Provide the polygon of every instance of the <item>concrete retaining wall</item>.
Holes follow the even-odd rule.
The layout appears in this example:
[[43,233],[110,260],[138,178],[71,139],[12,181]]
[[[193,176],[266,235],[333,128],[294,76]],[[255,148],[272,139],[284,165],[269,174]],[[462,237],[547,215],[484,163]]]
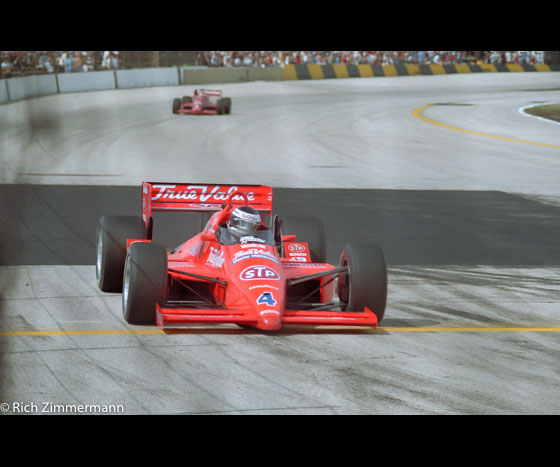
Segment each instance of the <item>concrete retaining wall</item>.
[[496,65],[492,64],[474,65],[348,65],[337,64],[324,65],[310,64],[306,65],[287,65],[283,68],[259,68],[253,67],[219,68],[186,67],[181,69],[175,68],[155,68],[79,73],[37,75],[0,80],[0,104],[33,97],[63,93],[159,86],[197,85],[244,82],[263,80],[270,81],[394,76],[492,72],[543,72],[560,71],[560,65]]
[[0,104],[7,103],[9,100],[8,89],[8,85],[7,80],[1,80],[0,83]]
[[115,80],[115,71],[94,71],[96,72],[78,73],[67,73],[57,74],[59,89],[60,93],[81,92],[115,89],[116,85]]
[[183,68],[183,84],[187,85],[194,84],[206,84],[223,83],[246,82],[248,81],[247,74],[247,68]]
[[174,86],[181,84],[179,81],[179,73],[178,69],[173,67],[174,68],[153,68],[141,69],[119,70],[115,72],[117,82],[116,86],[120,89],[159,86]]
[[18,100],[46,95],[55,94],[58,92],[56,79],[55,75],[35,75],[16,78],[10,78],[1,81],[7,81],[1,85],[7,88],[7,93],[9,100]]

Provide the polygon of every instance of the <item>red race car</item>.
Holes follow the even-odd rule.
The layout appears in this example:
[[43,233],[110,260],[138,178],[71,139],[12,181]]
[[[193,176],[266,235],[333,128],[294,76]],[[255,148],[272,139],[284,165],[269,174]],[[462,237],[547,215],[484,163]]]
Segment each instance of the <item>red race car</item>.
[[[345,245],[337,266],[325,262],[325,245],[323,225],[312,219],[282,219],[272,215],[272,188],[260,185],[216,185],[143,182],[142,216],[102,216],[97,232],[97,251],[96,274],[100,290],[107,292],[122,292],[122,306],[124,318],[129,324],[146,325],[156,324],[165,329],[200,323],[229,323],[271,331],[279,330],[283,324],[311,325],[343,325],[376,327],[383,317],[387,299],[387,272],[383,251],[375,244]],[[188,211],[204,213],[210,218],[201,232],[169,252],[163,245],[151,241],[154,221],[152,213],[157,211]],[[261,215],[268,219],[270,227],[262,220]]]
[[172,107],[173,114],[202,114],[213,115],[230,114],[231,110],[231,98],[226,97],[222,97],[222,91],[218,90],[198,89],[194,91],[194,96],[183,96],[182,99],[176,98],[173,100]]

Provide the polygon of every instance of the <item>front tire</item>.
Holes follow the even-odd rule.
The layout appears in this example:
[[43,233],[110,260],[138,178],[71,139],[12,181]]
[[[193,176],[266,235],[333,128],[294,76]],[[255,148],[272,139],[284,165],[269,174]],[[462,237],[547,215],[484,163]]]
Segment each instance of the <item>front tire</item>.
[[383,318],[386,306],[387,294],[387,270],[383,251],[378,245],[371,243],[366,244],[346,245],[341,253],[340,262],[341,267],[348,266],[348,273],[341,273],[338,277],[338,294],[343,311],[363,311],[365,306],[375,313],[379,323]]
[[167,292],[167,281],[168,265],[167,252],[163,244],[138,242],[131,244],[126,258],[124,270],[122,303],[123,317],[127,323],[137,325],[151,325],[156,324],[156,303],[164,305]]

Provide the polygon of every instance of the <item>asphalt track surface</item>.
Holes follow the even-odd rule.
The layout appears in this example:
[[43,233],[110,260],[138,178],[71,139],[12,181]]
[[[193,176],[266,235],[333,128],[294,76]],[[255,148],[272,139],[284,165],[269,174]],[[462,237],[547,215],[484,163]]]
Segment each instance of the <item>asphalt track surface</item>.
[[[97,92],[35,99],[0,107],[2,169],[0,195],[3,234],[0,245],[0,402],[8,414],[21,413],[24,403],[36,413],[64,405],[120,406],[125,414],[559,414],[560,300],[560,126],[525,116],[518,109],[531,104],[560,101],[559,73],[498,74],[383,78],[275,83],[246,83],[220,86],[233,100],[233,114],[221,117],[172,116],[171,98],[191,94],[193,87]],[[271,334],[225,326],[195,328],[166,334],[153,327],[128,326],[122,318],[119,294],[102,294],[95,285],[95,227],[102,214],[140,212],[140,181],[259,183],[273,185],[275,211],[285,215],[312,214],[324,222],[328,240],[328,261],[335,262],[344,243],[371,239],[383,247],[389,268],[389,294],[386,315],[378,330],[291,326]],[[154,237],[172,247],[197,228],[192,217],[158,216]]]

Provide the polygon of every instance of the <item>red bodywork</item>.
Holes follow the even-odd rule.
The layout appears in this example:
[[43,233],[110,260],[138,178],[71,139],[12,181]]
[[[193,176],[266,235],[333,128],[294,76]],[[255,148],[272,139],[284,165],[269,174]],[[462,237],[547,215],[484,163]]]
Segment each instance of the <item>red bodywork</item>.
[[217,99],[222,97],[222,91],[216,90],[211,90],[199,89],[194,91],[194,95],[192,98],[192,102],[182,102],[176,113],[183,114],[196,114],[217,115],[218,113],[216,98]]
[[[278,246],[256,237],[243,237],[240,243],[232,244],[220,243],[217,238],[234,207],[247,204],[262,212],[272,215],[272,188],[260,185],[233,186],[229,185],[175,184],[143,182],[143,219],[150,232],[153,211],[183,211],[214,212],[201,232],[168,254],[168,281],[167,302],[162,305],[156,304],[157,324],[164,329],[195,323],[233,323],[271,331],[278,330],[284,324],[325,325],[344,325],[377,327],[377,316],[367,309],[350,312],[333,311],[334,279],[341,269],[326,263],[311,263],[307,242],[298,242],[295,235],[284,235],[282,239],[284,255],[280,257]],[[189,300],[175,300],[176,290],[194,290]],[[258,235],[268,238],[273,233],[262,223]],[[309,294],[313,304],[304,296]]]

